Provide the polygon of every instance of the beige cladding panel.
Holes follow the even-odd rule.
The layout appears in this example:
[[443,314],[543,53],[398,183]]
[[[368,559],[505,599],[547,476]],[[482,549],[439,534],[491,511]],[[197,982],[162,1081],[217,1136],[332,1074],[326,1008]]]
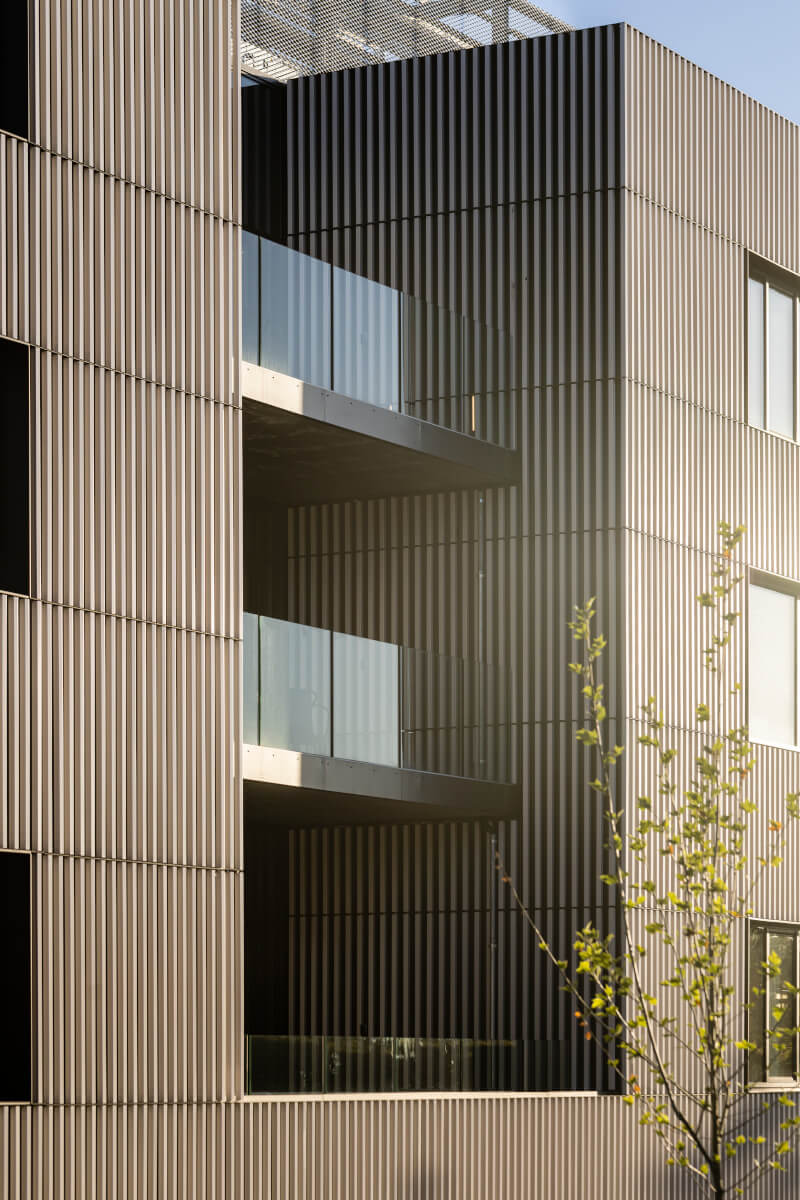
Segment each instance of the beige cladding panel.
[[[655,697],[669,727],[695,728],[697,704],[713,702],[711,683],[703,666],[703,652],[718,631],[713,610],[699,606],[695,597],[710,587],[711,555],[632,532],[626,536],[626,639],[624,648],[626,672],[625,688],[629,717],[638,717],[649,696]],[[738,681],[745,683],[746,657],[745,616],[732,639],[727,671],[730,688]],[[722,710],[722,725],[727,729],[745,723],[740,700],[729,696]],[[736,603],[746,612],[746,595],[742,593]]]
[[239,90],[238,85],[239,0],[82,0],[73,4],[57,0],[36,0],[34,21],[35,71],[34,87],[35,141],[52,152],[229,219],[238,219]]
[[54,852],[230,868],[241,864],[239,705],[239,644],[234,641],[38,603],[32,617],[32,847]]
[[42,1104],[133,1103],[226,1099],[241,1094],[243,1041],[241,1014],[239,926],[242,876],[236,873],[37,855],[34,868],[35,930],[34,1026],[36,1033],[35,1097]]
[[239,635],[241,606],[238,559],[240,414],[231,406],[207,403],[177,391],[43,352],[36,358],[35,511],[36,537],[34,541],[36,592],[44,600],[230,636]]
[[[742,799],[756,801],[759,812],[744,817],[748,825],[746,851],[753,865],[771,843],[775,846],[775,831],[769,831],[769,822],[778,821],[785,827],[779,834],[785,843],[781,852],[785,862],[764,872],[752,894],[753,915],[779,921],[797,922],[797,880],[800,861],[800,830],[795,822],[786,822],[785,796],[800,789],[800,772],[796,750],[756,743],[754,747],[755,766],[745,782],[740,781]],[[638,736],[645,731],[642,721],[631,717],[626,723],[623,740],[628,764],[628,797],[632,807],[639,796],[647,796],[652,804],[652,820],[663,820],[673,801],[659,796],[656,776],[657,756],[650,748],[638,744]],[[691,732],[668,725],[663,732],[663,745],[677,752],[672,768],[672,778],[682,791],[689,786],[696,769],[696,761],[703,748],[704,738],[697,728]],[[657,895],[667,895],[669,891],[677,891],[673,858],[660,853],[661,839],[655,838],[643,864],[630,863],[632,875],[638,879],[650,878],[656,885]],[[670,716],[665,706],[664,717]]]
[[[612,1097],[531,1095],[513,1097],[357,1098],[322,1100],[279,1100],[241,1104],[155,1104],[53,1108],[7,1106],[0,1110],[0,1155],[9,1167],[0,1184],[2,1200],[27,1200],[28,1196],[95,1197],[135,1200],[361,1200],[549,1200],[676,1200],[683,1179],[664,1166],[651,1131],[637,1126],[637,1114]],[[791,1163],[789,1176],[777,1175],[757,1193],[758,1200],[783,1200],[797,1186],[796,1167]]]
[[800,522],[800,444],[643,387],[631,386],[628,390],[625,423],[625,451],[629,481],[625,494],[625,526],[652,537],[712,552],[718,548],[717,526],[721,519],[746,526],[745,555],[751,566],[800,580],[800,544],[796,535]]
[[627,187],[685,218],[800,273],[800,228],[796,218],[800,202],[800,127],[631,28],[626,31],[625,158]]
[[0,294],[0,333],[73,357],[122,371],[224,403],[238,404],[239,323],[239,231],[233,224],[0,135],[0,246],[5,257]]
[[628,195],[627,204],[625,272],[627,281],[625,315],[626,374],[630,380],[738,420],[746,420],[744,315],[746,299],[746,256],[739,246],[650,201]]

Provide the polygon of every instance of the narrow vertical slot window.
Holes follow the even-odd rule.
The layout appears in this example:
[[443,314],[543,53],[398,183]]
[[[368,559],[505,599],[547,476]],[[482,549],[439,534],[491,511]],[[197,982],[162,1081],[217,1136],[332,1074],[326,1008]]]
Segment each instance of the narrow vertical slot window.
[[30,138],[29,21],[29,4],[24,0],[10,0],[3,8],[3,36],[0,42],[0,129],[23,139]]
[[31,907],[31,859],[29,854],[3,850],[0,854],[0,939],[3,951],[4,978],[0,996],[0,1007],[6,1038],[0,1066],[0,1102],[29,1102],[32,1098],[32,1066]]
[[30,589],[29,476],[29,347],[20,343],[0,338],[0,590],[28,595]]
[[749,423],[754,426],[764,429],[765,421],[765,322],[764,318],[765,296],[765,284],[757,280],[749,279],[748,318],[749,322],[748,361]]
[[794,339],[794,299],[770,286],[768,293],[768,354],[767,373],[768,385],[767,408],[767,425],[770,430],[790,438],[794,437],[795,358]]

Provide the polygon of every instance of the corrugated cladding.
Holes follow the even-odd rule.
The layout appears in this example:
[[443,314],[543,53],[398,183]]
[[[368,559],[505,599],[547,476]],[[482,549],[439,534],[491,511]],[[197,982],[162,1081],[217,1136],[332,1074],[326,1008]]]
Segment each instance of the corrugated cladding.
[[800,271],[800,232],[796,218],[800,197],[800,127],[639,32],[626,27],[625,140],[626,186],[634,193],[721,237],[796,271]]
[[239,235],[231,222],[0,134],[0,235],[2,279],[0,290],[0,335],[20,339],[49,350],[229,404],[238,404],[239,322]]
[[[709,696],[710,682],[700,656],[712,633],[694,598],[707,587],[720,519],[748,526],[739,564],[799,579],[797,485],[800,445],[748,424],[746,376],[746,294],[749,251],[800,273],[800,250],[796,222],[800,128],[631,29],[626,31],[626,160],[630,193],[626,229],[626,301],[625,336],[630,383],[625,414],[624,445],[628,561],[626,603],[630,616],[625,646],[631,744],[640,729],[638,705],[654,693],[664,713],[670,741],[684,750],[680,780],[688,782],[696,752],[685,730],[695,727],[695,705]],[[768,818],[779,818],[783,795],[799,787],[796,751],[758,745],[758,764],[747,790],[762,810],[755,821],[753,853],[765,851]],[[781,872],[768,878],[758,890],[758,916],[797,921],[796,881],[799,847],[791,834]],[[724,705],[724,726],[746,724],[748,599],[745,582],[734,605],[742,614],[734,639],[728,680],[741,682],[744,692]],[[631,795],[651,788],[639,761],[630,773]],[[660,880],[664,865],[655,862],[651,871]],[[733,975],[743,985],[741,967]]]
[[[323,1194],[333,1200],[426,1200],[445,1195],[455,1200],[528,1200],[533,1196],[558,1196],[560,1200],[637,1200],[645,1194],[657,1200],[682,1200],[686,1179],[652,1161],[650,1130],[638,1127],[636,1114],[611,1097],[441,1096],[406,1098],[271,1101],[267,1103],[56,1107],[4,1106],[0,1111],[0,1154],[9,1167],[0,1180],[2,1200],[22,1200],[29,1195],[135,1197],[139,1200],[179,1200],[278,1197],[295,1200]],[[756,1200],[781,1200],[798,1186],[796,1163],[790,1161],[788,1175],[773,1173],[755,1192]]]
[[36,590],[43,600],[231,637],[239,637],[242,607],[238,566],[240,413],[230,405],[210,404],[184,392],[46,352],[35,356],[38,412],[35,434],[34,508],[37,534],[34,544]]
[[1,1196],[131,1196],[227,1194],[223,1105],[241,1094],[243,1080],[240,666],[239,169],[238,2],[147,0],[131,5],[99,0],[71,6],[39,0],[33,8],[33,134],[30,144],[0,133],[0,334],[32,344],[32,598],[0,597],[0,846],[33,850],[34,1104],[0,1111]]
[[239,643],[178,629],[45,604],[33,604],[30,673],[33,756],[30,848],[61,853],[233,869],[241,867],[239,707]]
[[81,4],[63,5],[57,0],[36,0],[33,23],[34,65],[34,142],[57,155],[230,220],[237,220],[240,206],[239,177],[239,114],[238,59],[240,3],[236,0],[141,0],[135,6],[110,0],[82,0]]
[[37,1032],[35,1095],[40,1104],[125,1104],[225,1099],[239,1095],[244,1043],[241,1016],[241,963],[239,944],[241,876],[236,873],[47,854],[36,856],[34,893],[37,918],[34,1021]]
[[[609,28],[293,81],[288,87],[289,245],[510,332],[520,385],[523,481],[519,490],[487,493],[485,533],[481,534],[473,497],[452,497],[318,507],[290,514],[290,611],[297,619],[476,658],[483,652],[507,671],[523,799],[522,819],[507,832],[516,882],[563,947],[573,929],[607,901],[595,881],[601,866],[601,822],[585,797],[586,768],[573,743],[578,708],[565,666],[573,651],[565,625],[575,601],[599,593],[605,627],[621,637],[623,548],[618,530],[621,508],[623,201],[623,31]],[[458,913],[434,901],[423,920],[392,907],[385,917],[400,980],[405,955],[421,965],[404,980],[403,1032],[479,1027],[471,999],[452,1003],[423,963],[455,956],[461,974],[486,978],[488,941],[478,883],[443,838],[443,867],[458,880]],[[572,1038],[568,1006],[553,998],[553,982],[514,915],[502,916],[499,1022],[502,1035],[557,1040]],[[344,956],[331,953],[328,1011],[345,992]],[[376,936],[333,914],[338,938],[364,948]],[[478,570],[482,544],[487,568],[485,645],[478,630]],[[568,1078],[572,1087],[599,1080],[580,1046]],[[317,963],[324,935],[305,923],[304,954]],[[608,681],[612,711],[617,711],[621,678],[613,670]],[[388,1000],[370,1001],[385,1029]],[[355,1006],[372,994],[366,977]],[[310,1013],[306,979],[301,1011]],[[314,1029],[325,1024],[314,1007]]]

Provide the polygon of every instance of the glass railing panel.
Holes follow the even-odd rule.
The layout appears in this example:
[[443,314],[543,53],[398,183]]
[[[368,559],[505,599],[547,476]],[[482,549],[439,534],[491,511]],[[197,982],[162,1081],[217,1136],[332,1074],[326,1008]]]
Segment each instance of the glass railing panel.
[[395,290],[339,268],[333,268],[333,388],[337,392],[380,407],[396,410],[400,408],[400,376],[401,372],[400,333],[401,294]]
[[513,343],[507,333],[290,249],[246,232],[242,233],[242,341],[244,359],[380,407],[393,409],[454,430],[513,448],[516,438],[516,408]]
[[[259,620],[259,715],[257,744],[326,756],[331,754],[331,680],[330,635],[327,631],[262,616]],[[245,643],[245,657],[249,648]]]
[[536,1081],[536,1086],[550,1086],[553,1051],[561,1052],[558,1065],[562,1069],[566,1044],[512,1040],[478,1040],[453,1038],[256,1036],[247,1037],[247,1087],[249,1094],[335,1094],[369,1092],[400,1092],[519,1091]]
[[262,239],[251,233],[242,231],[242,354],[245,362],[260,363],[260,260]]
[[320,1037],[288,1037],[260,1035],[249,1037],[247,1041],[247,1089],[249,1094],[285,1094],[312,1093],[319,1094],[326,1090],[324,1079],[324,1039]]
[[244,614],[243,711],[244,742],[407,769],[503,782],[513,780],[513,731],[505,671],[495,666],[250,614]]
[[244,612],[243,619],[243,740],[245,744],[256,745],[260,744],[259,722],[260,698],[259,655],[259,616]]
[[333,639],[333,756],[389,766],[400,766],[399,647],[370,639],[335,633]]
[[326,263],[261,238],[260,275],[260,336],[258,357],[254,360],[265,367],[324,388],[331,388],[331,269]]
[[325,1071],[324,1086],[327,1093],[368,1092],[394,1091],[394,1039],[388,1038],[348,1037],[326,1037],[324,1041]]

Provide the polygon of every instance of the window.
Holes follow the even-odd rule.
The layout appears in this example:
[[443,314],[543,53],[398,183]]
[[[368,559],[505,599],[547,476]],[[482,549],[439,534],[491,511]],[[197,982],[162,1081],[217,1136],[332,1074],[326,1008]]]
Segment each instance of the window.
[[32,1100],[32,1027],[31,1008],[32,998],[31,975],[31,859],[30,854],[3,850],[0,854],[0,943],[3,959],[3,984],[0,990],[0,1019],[6,1035],[0,1065],[0,1102],[23,1102]]
[[[751,1081],[785,1086],[795,1084],[798,1076],[798,1038],[792,1031],[798,1027],[798,999],[793,989],[798,986],[798,943],[800,927],[783,924],[765,924],[750,922],[748,964],[749,1041],[757,1047],[750,1055],[749,1073]],[[763,965],[774,956],[776,968],[773,974],[768,974]]]
[[30,137],[29,122],[29,14],[27,0],[10,0],[3,7],[3,37],[0,43],[0,129],[25,139]]
[[749,728],[751,740],[793,747],[800,744],[798,729],[798,628],[800,588],[789,581],[753,572],[749,592],[749,653],[748,672]]
[[748,284],[748,403],[750,424],[795,439],[800,431],[798,416],[797,325],[800,280],[759,260],[752,259]]
[[0,338],[0,590],[24,594],[29,592],[29,349],[26,345]]

